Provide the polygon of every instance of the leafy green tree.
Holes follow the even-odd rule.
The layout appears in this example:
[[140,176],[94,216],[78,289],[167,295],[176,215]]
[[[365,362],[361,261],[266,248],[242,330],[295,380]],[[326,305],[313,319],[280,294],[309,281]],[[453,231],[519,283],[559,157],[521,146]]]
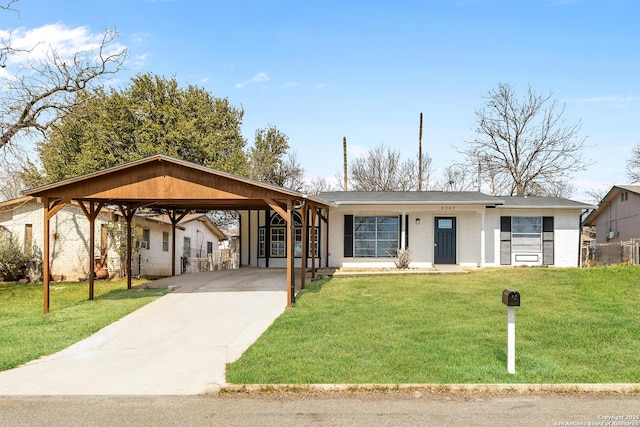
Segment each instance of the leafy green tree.
[[121,90],[106,91],[100,88],[83,95],[87,98],[50,133],[48,140],[39,144],[38,149],[47,182],[54,182],[158,154],[163,154],[232,173],[244,174],[246,166],[245,142],[240,129],[244,111],[231,105],[227,99],[216,98],[204,89],[191,85],[182,89],[175,78],[168,79],[148,73],[134,77],[130,85]]
[[249,149],[248,156],[249,160],[248,165],[248,176],[252,179],[277,185],[286,188],[298,191],[304,186],[304,170],[298,161],[295,153],[289,152],[289,139],[287,135],[271,124],[268,128],[258,129],[255,135],[254,146]]

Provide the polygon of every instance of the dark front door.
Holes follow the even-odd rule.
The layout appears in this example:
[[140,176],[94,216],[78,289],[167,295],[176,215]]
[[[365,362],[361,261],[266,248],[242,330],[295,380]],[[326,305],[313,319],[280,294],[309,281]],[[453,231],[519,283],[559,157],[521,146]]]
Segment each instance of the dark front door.
[[435,217],[434,248],[434,264],[456,264],[456,217]]

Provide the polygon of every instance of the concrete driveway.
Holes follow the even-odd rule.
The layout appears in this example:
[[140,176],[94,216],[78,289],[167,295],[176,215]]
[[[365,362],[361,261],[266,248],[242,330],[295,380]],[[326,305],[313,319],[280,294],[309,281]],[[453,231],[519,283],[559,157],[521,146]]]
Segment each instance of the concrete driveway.
[[248,269],[187,274],[151,282],[153,287],[177,286],[176,290],[97,332],[92,336],[60,352],[28,363],[20,367],[0,373],[0,395],[190,395],[216,391],[225,383],[225,364],[234,361],[254,342],[286,308],[286,270]]

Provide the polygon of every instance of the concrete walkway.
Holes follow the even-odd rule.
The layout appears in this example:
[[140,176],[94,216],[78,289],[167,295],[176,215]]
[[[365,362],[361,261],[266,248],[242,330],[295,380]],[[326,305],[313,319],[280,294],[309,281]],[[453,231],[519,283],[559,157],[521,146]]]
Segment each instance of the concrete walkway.
[[154,287],[177,286],[176,290],[97,332],[92,336],[60,352],[28,363],[20,367],[0,373],[0,396],[17,395],[190,395],[216,391],[226,383],[225,374],[226,363],[234,361],[252,344],[286,308],[286,274],[284,270],[248,269],[188,274],[151,282]]

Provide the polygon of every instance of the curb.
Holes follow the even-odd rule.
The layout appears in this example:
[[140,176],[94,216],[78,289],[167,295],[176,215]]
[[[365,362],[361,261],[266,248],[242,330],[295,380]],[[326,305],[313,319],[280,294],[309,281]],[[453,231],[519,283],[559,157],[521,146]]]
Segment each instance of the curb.
[[576,383],[574,384],[224,384],[218,392],[223,393],[260,393],[277,392],[288,393],[323,392],[398,392],[396,391],[439,393],[488,393],[511,394],[542,393],[600,393],[623,394],[640,394],[640,383],[614,383],[608,384],[586,383]]

